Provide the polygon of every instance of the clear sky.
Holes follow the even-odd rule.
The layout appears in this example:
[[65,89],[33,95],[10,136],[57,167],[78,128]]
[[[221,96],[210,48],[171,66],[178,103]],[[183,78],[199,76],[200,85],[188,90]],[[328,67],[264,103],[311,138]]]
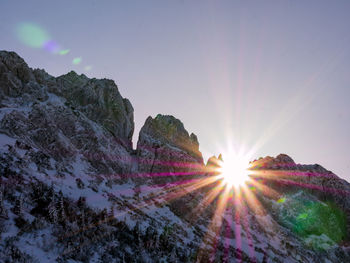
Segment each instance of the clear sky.
[[[244,1],[188,1],[184,0],[134,1],[33,1],[1,0],[0,5],[0,49],[16,51],[31,67],[44,69],[55,77],[71,70],[93,77],[114,79],[123,97],[128,97],[134,106],[136,129],[134,139],[135,146],[139,131],[148,115],[170,114],[182,120],[187,130],[198,135],[201,150],[206,158],[214,154],[218,154],[230,144],[256,150],[254,157],[286,153],[299,163],[317,163],[350,181],[350,1],[296,1],[270,0]],[[67,54],[56,53],[67,49]],[[28,32],[38,38],[33,40]],[[48,41],[43,48],[41,41]]]

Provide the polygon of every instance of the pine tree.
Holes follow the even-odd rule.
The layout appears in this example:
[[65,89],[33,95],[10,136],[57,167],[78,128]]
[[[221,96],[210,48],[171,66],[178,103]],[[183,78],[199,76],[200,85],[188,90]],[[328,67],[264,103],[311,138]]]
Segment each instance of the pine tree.
[[86,197],[80,196],[77,202],[77,206],[80,208],[82,208],[86,206]]
[[65,210],[64,201],[63,195],[61,191],[59,193],[60,198],[59,196],[59,218],[60,222],[65,222],[66,220]]
[[108,215],[109,220],[112,220],[114,217],[114,207],[115,206],[111,205],[109,214]]
[[146,232],[144,236],[144,241],[146,245],[146,248],[148,248],[152,247],[154,242],[153,239],[153,232],[151,227],[149,225],[146,230]]
[[23,200],[22,196],[20,196],[20,197],[16,199],[15,204],[12,211],[13,211],[13,213],[19,216],[23,215],[22,214]]
[[267,263],[267,255],[266,251],[263,251],[263,256],[262,263]]
[[58,219],[58,215],[57,206],[56,207],[57,203],[56,200],[55,195],[53,195],[51,201],[48,206],[48,211],[50,220],[54,223],[57,223]]
[[169,262],[177,262],[177,252],[175,247],[174,246],[169,256]]
[[4,205],[4,191],[2,186],[0,189],[0,217],[4,218],[8,218],[8,214],[6,209]]
[[141,242],[141,231],[139,222],[137,222],[133,230],[133,234],[137,245],[139,245]]
[[102,222],[105,222],[107,218],[108,212],[107,214],[107,210],[108,209],[104,208],[101,213],[100,216]]

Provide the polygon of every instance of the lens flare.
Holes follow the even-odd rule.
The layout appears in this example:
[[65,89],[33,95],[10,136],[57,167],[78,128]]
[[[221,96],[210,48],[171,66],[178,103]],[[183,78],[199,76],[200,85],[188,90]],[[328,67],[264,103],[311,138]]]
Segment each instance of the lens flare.
[[72,60],[72,64],[77,65],[81,63],[82,59],[81,57],[77,57]]
[[85,71],[90,71],[92,68],[92,66],[90,65],[86,66],[84,68]]
[[298,193],[289,195],[288,200],[286,197],[284,202],[279,202],[278,217],[281,224],[287,227],[304,240],[307,245],[316,249],[326,250],[330,243],[340,243],[346,238],[346,215],[334,202],[322,202],[315,200],[310,196],[299,191]]
[[279,199],[278,198],[277,203],[283,203],[287,200],[285,199],[287,198],[283,197]]
[[57,53],[59,49],[59,45],[54,41],[52,40],[50,40],[43,44],[44,49],[52,53]]
[[225,183],[229,186],[238,187],[244,185],[247,180],[249,179],[248,174],[249,176],[249,161],[247,157],[243,155],[237,154],[233,154],[231,153],[225,157],[225,161],[223,161],[220,165],[219,171]]
[[70,51],[70,49],[63,49],[65,50],[60,50],[59,53],[59,55],[65,55],[69,53]]
[[20,41],[24,44],[30,47],[35,48],[40,48],[44,47],[45,44],[50,41],[50,37],[48,33],[42,28],[35,24],[29,23],[22,23],[17,26],[16,31],[17,36]]

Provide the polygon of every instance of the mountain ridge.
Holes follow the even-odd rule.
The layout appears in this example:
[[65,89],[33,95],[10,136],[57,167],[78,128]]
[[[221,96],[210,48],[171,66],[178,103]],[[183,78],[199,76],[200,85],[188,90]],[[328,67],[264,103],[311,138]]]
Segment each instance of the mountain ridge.
[[350,230],[350,184],[319,165],[297,165],[289,156],[282,154],[275,157],[265,157],[252,162],[252,179],[243,193],[245,199],[229,197],[225,208],[220,207],[225,191],[221,181],[212,175],[208,166],[220,157],[212,159],[205,166],[196,135],[188,133],[181,121],[170,115],[149,116],[140,131],[136,149],[131,148],[134,129],[134,110],[129,100],[122,97],[114,81],[105,79],[90,79],[84,75],[79,75],[72,71],[56,78],[42,70],[29,68],[25,61],[14,52],[0,51],[0,231],[0,257],[6,262],[268,262],[350,262],[349,234]]

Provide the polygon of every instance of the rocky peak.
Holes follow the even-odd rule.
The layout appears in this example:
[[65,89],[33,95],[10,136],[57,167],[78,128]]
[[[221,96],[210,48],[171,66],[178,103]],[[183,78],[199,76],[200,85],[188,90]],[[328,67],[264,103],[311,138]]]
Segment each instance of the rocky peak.
[[[186,175],[191,175],[202,169],[203,161],[202,155],[199,149],[199,144],[196,135],[193,134],[189,135],[181,121],[170,115],[162,115],[158,114],[155,118],[148,117],[140,132],[137,147],[137,153],[139,160],[139,170],[146,173],[152,174],[161,173],[167,171],[169,175],[173,174]],[[156,181],[164,183],[165,182],[176,180],[176,177],[172,177],[170,176]]]
[[293,159],[287,155],[285,154],[279,154],[275,159],[278,163],[282,163],[287,164],[295,165],[295,163]]
[[193,145],[198,145],[198,150],[199,148],[199,144],[197,136],[193,133],[191,133],[190,136],[190,140],[191,140]]
[[130,102],[121,96],[117,86],[112,80],[104,79],[90,79],[83,75],[78,75],[72,71],[69,73],[57,78],[58,86],[60,90],[56,91],[63,96],[71,106],[85,113],[87,117],[96,122],[102,124],[104,128],[113,134],[126,147],[131,151],[132,145],[131,141],[134,130],[133,108]]
[[30,69],[25,61],[19,56],[14,52],[0,51],[0,73],[2,74],[7,73],[7,74],[11,73],[17,77],[22,81],[25,82],[34,81],[35,79]]
[[296,165],[293,159],[287,155],[285,154],[279,154],[279,155],[274,158],[274,157],[267,156],[263,158],[261,158],[252,162],[252,169],[257,169],[261,168],[268,169],[293,169],[297,166]]
[[206,172],[210,175],[214,175],[219,173],[218,170],[219,167],[220,169],[220,163],[223,161],[222,156],[220,153],[218,157],[214,156],[216,155],[209,157],[209,159],[207,161],[205,168]]
[[220,161],[222,162],[223,161],[222,156],[220,153],[218,157],[215,156],[215,155],[208,158],[206,165],[208,167],[219,167]]
[[1,98],[13,98],[21,96],[19,103],[29,105],[32,103],[46,101],[49,93],[62,97],[66,100],[65,105],[71,109],[85,114],[87,118],[103,126],[106,130],[112,134],[119,143],[129,151],[132,151],[132,143],[131,141],[134,130],[133,108],[130,102],[121,96],[117,86],[112,80],[104,79],[90,79],[83,74],[79,75],[73,71],[56,78],[48,74],[43,70],[29,68],[22,58],[13,52],[0,51],[0,94]]
[[139,143],[140,145],[146,142],[150,137],[159,144],[167,144],[171,146],[176,147],[186,152],[195,159],[199,162],[203,162],[202,154],[199,150],[199,145],[198,140],[196,135],[192,133],[190,136],[186,130],[182,122],[178,119],[170,115],[163,115],[159,114],[154,118],[148,117],[145,123],[140,132],[139,139]]
[[0,85],[1,97],[7,96],[16,97],[20,96],[22,93],[27,91],[26,84],[35,81],[34,75],[31,70],[22,58],[18,56],[15,52],[0,51]]

